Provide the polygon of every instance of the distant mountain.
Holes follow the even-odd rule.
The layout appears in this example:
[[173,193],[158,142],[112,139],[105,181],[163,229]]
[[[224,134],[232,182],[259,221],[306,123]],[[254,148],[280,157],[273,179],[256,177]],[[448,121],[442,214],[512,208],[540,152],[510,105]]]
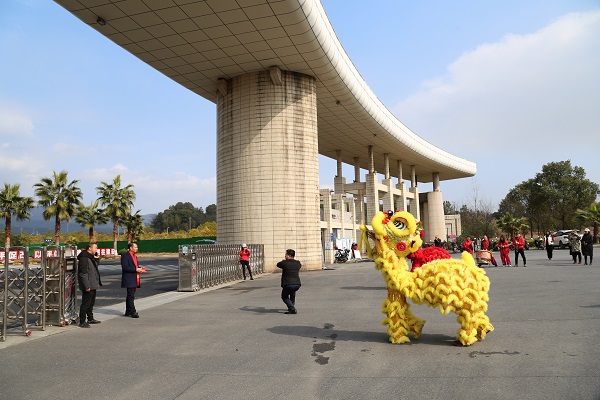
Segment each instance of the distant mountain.
[[[45,221],[42,216],[43,212],[43,207],[37,207],[30,210],[31,216],[30,220],[18,221],[13,215],[12,222],[12,232],[15,234],[25,233],[26,232],[32,234],[43,234],[49,231],[54,232],[54,220],[49,221]],[[61,225],[61,233],[81,231],[87,232],[87,229],[78,224],[72,219],[70,223],[62,222]],[[112,223],[109,222],[108,224],[96,226],[94,231],[101,233],[112,233],[113,228]],[[143,222],[147,227],[156,215],[157,214],[147,214],[142,216]],[[0,219],[0,230],[4,230],[5,226],[5,219]]]

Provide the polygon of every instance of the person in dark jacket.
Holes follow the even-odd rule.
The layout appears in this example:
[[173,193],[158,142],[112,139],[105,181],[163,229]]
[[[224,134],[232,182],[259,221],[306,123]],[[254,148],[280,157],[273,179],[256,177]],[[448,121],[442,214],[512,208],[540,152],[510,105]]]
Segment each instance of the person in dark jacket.
[[584,257],[585,265],[588,265],[587,259],[589,255],[590,260],[589,263],[590,266],[592,264],[593,254],[593,237],[591,233],[589,228],[585,228],[584,233],[584,234],[581,240],[582,244],[582,252]]
[[126,310],[124,316],[135,318],[139,318],[139,315],[136,310],[134,302],[135,298],[135,291],[141,287],[140,273],[146,272],[146,268],[139,268],[137,257],[138,245],[133,242],[128,244],[128,251],[122,254],[121,258],[122,278],[121,287],[127,289],[126,300]]
[[300,289],[301,283],[299,276],[299,272],[302,266],[298,260],[295,260],[295,251],[291,249],[287,249],[285,255],[285,259],[277,263],[278,268],[282,269],[281,285],[282,289],[281,297],[284,303],[287,305],[288,309],[284,314],[297,314],[297,311],[295,307],[295,298],[296,292]]
[[78,276],[79,286],[82,292],[82,298],[79,316],[79,326],[85,328],[89,328],[91,324],[99,324],[101,321],[94,319],[93,312],[97,289],[102,285],[98,268],[99,260],[96,256],[97,252],[97,244],[91,242],[78,256]]

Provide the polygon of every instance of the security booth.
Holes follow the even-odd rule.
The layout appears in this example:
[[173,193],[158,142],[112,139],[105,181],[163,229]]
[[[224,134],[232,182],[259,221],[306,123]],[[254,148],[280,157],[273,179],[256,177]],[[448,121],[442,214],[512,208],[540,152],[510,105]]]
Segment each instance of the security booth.
[[194,291],[199,290],[197,271],[197,256],[194,245],[179,245],[179,255],[178,259],[179,267],[179,280],[178,291]]
[[[178,291],[195,291],[241,279],[242,275],[239,258],[240,245],[230,244],[191,244],[179,246],[179,282]],[[252,254],[250,258],[250,266],[253,275],[258,275],[264,272],[264,244],[249,244],[248,248]]]
[[50,325],[63,326],[76,322],[78,320],[77,299],[77,250],[76,246],[48,246],[41,250],[42,263],[45,267],[46,273],[46,324]]

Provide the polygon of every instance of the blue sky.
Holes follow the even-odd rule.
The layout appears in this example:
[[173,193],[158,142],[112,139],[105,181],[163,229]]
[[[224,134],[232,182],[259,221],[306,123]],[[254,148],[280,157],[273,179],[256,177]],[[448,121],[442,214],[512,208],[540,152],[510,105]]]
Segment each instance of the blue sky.
[[[586,169],[588,179],[600,184],[600,2],[596,0],[421,1],[377,0],[369,2],[323,0],[323,5],[341,42],[362,75],[378,97],[407,126],[427,140],[452,153],[477,163],[478,171],[476,177],[441,183],[445,201],[472,205],[474,199],[494,209],[512,187],[534,176],[547,162],[567,160]],[[1,0],[0,11],[0,183],[20,183],[23,195],[33,195],[32,185],[55,170],[68,170],[70,179],[79,179],[86,204],[97,198],[95,187],[121,173],[124,184],[133,184],[137,195],[136,207],[144,214],[159,212],[181,200],[203,208],[216,201],[215,154],[216,106],[173,82],[100,35],[53,2],[38,0]],[[332,187],[336,161],[320,156],[321,187]],[[344,175],[351,181],[354,175],[352,166],[344,166]],[[431,190],[431,184],[419,184],[421,192]]]

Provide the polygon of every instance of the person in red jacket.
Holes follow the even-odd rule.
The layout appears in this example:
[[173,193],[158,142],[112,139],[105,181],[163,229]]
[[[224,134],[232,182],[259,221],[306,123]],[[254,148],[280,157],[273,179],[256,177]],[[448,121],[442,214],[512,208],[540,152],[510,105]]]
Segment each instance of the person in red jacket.
[[490,248],[490,242],[487,236],[488,235],[484,235],[484,239],[482,240],[481,245],[482,250],[486,250],[490,252],[490,260],[492,264],[492,265],[497,266],[497,263],[494,257]]
[[513,243],[515,251],[515,266],[518,267],[518,258],[519,254],[520,254],[523,260],[524,267],[526,267],[526,258],[524,252],[525,243],[525,239],[523,238],[519,232],[518,232],[514,238],[513,239]]
[[253,280],[252,272],[249,263],[249,259],[251,255],[251,253],[248,248],[246,244],[242,244],[242,248],[239,254],[240,257],[239,260],[242,267],[243,277],[244,280],[246,280],[246,270],[247,268],[250,278],[250,280]]
[[509,243],[504,236],[505,235],[501,235],[498,244],[498,246],[500,253],[502,265],[505,266],[511,267],[511,262],[509,254],[510,252],[510,245]]
[[470,236],[467,236],[465,241],[463,243],[463,250],[466,251],[472,255],[473,253],[474,246]]

